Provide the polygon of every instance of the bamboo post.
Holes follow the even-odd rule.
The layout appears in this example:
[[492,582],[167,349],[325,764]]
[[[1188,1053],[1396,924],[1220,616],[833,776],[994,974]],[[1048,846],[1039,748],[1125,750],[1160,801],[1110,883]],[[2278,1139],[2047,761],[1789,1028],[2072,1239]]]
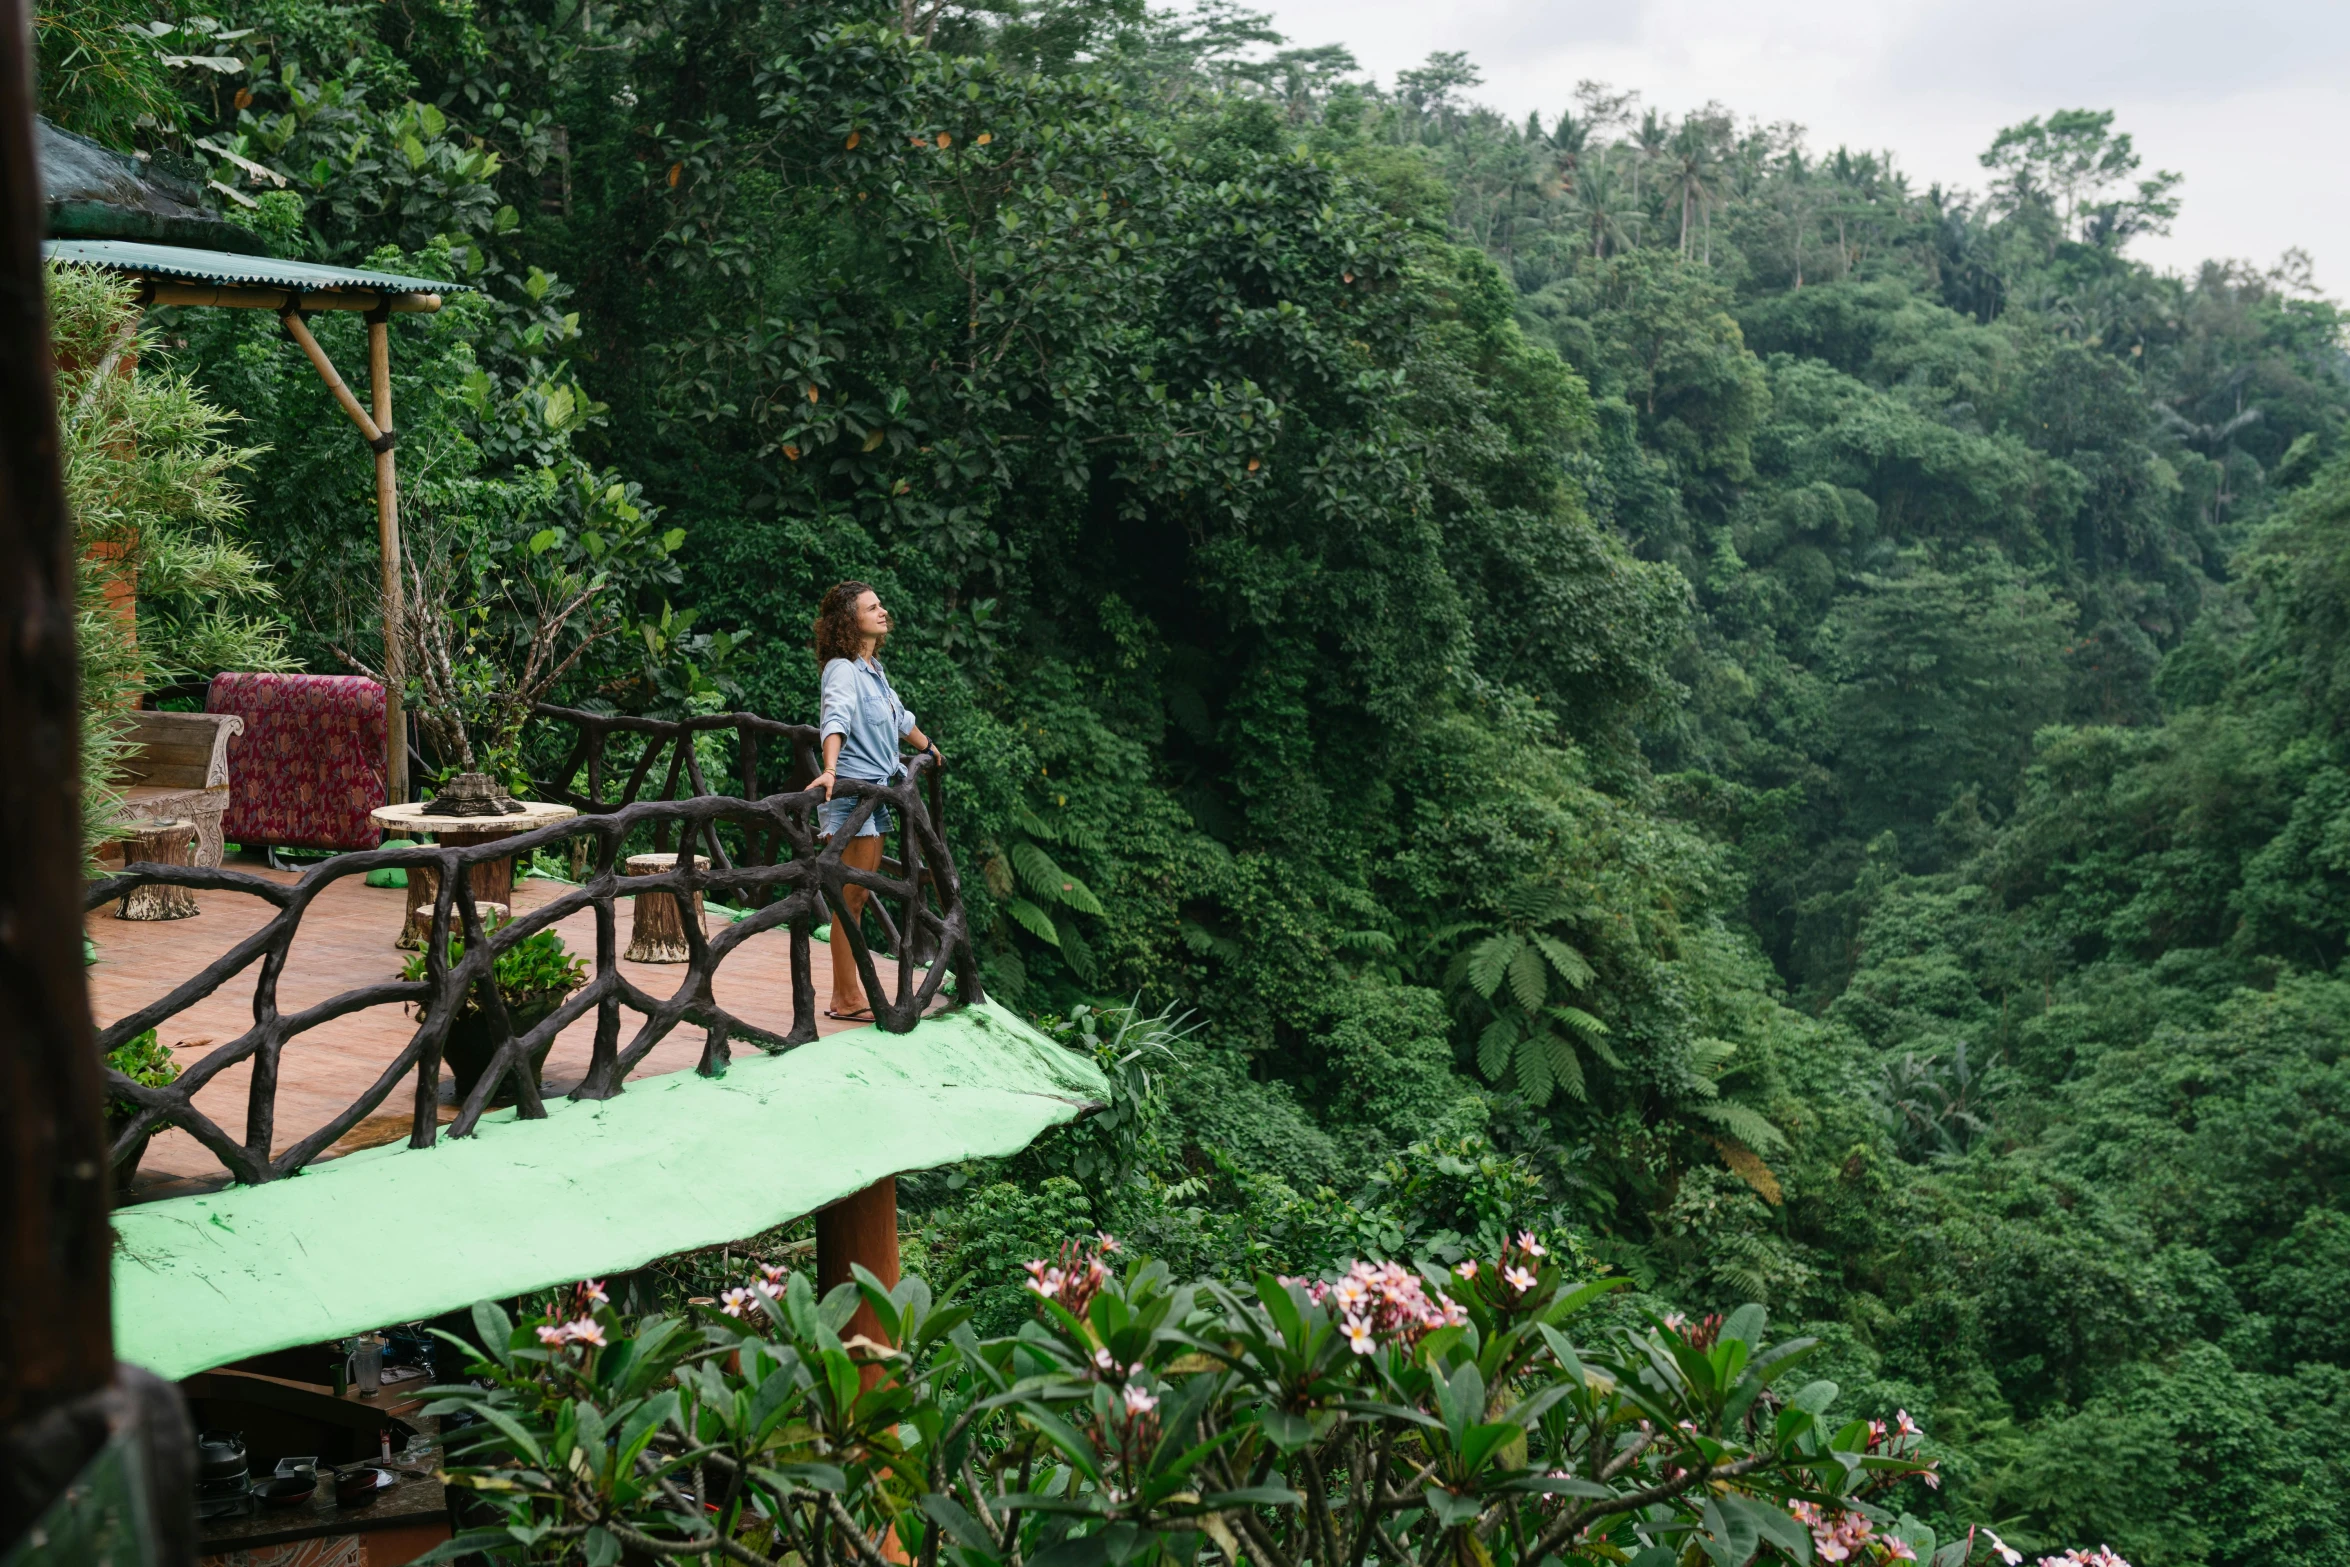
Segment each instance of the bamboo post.
[[396,438],[390,430],[390,393],[388,351],[388,311],[369,311],[370,370],[375,413],[372,417],[347,386],[307,326],[298,301],[289,299],[280,315],[282,325],[375,452],[379,534],[381,551],[387,709],[386,764],[387,804],[405,803],[407,794],[405,728],[403,708],[404,660],[400,644],[401,603],[396,477],[392,453]]
[[388,339],[389,308],[368,312],[369,366],[374,420],[380,431],[374,440],[385,652],[388,803],[403,803],[408,799],[407,755],[404,706],[403,590]]

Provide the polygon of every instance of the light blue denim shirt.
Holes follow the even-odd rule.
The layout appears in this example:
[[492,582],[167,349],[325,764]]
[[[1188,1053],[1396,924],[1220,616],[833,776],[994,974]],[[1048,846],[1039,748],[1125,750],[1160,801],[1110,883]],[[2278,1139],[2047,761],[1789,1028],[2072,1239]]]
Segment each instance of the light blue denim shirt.
[[825,664],[821,673],[820,741],[838,733],[844,737],[836,766],[840,777],[884,783],[900,772],[899,741],[916,727],[916,718],[899,699],[878,660],[834,658]]

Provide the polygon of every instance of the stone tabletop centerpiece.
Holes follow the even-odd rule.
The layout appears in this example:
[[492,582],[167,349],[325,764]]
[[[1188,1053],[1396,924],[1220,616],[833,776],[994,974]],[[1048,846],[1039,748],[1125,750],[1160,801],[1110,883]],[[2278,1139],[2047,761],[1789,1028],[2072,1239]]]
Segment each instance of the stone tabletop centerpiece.
[[[372,821],[398,835],[429,834],[443,846],[462,847],[514,836],[578,814],[572,806],[551,802],[520,800],[507,796],[487,773],[461,773],[449,779],[429,802],[385,806],[371,813]],[[408,874],[406,916],[396,945],[405,950],[421,950],[428,932],[438,889],[438,870],[432,867],[415,867]],[[511,857],[474,864],[469,875],[474,899],[487,918],[492,905],[502,912],[512,909],[514,870]]]

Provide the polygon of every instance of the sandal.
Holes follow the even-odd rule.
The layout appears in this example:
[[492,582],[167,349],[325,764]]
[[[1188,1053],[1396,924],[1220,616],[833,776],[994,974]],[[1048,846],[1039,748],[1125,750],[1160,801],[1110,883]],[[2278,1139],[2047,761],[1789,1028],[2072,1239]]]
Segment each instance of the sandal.
[[830,1019],[841,1021],[873,1021],[874,1015],[869,1007],[845,1013],[828,1008],[824,1011],[824,1016]]

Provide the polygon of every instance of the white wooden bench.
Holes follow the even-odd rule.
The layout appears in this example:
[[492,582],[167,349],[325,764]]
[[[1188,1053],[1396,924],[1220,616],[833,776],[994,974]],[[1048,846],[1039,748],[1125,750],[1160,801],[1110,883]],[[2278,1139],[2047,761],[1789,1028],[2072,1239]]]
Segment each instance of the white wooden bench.
[[180,817],[193,821],[197,830],[193,864],[218,867],[223,859],[222,819],[230,798],[229,741],[244,731],[243,719],[233,714],[185,713],[139,710],[129,714],[126,790],[117,818],[123,821]]

